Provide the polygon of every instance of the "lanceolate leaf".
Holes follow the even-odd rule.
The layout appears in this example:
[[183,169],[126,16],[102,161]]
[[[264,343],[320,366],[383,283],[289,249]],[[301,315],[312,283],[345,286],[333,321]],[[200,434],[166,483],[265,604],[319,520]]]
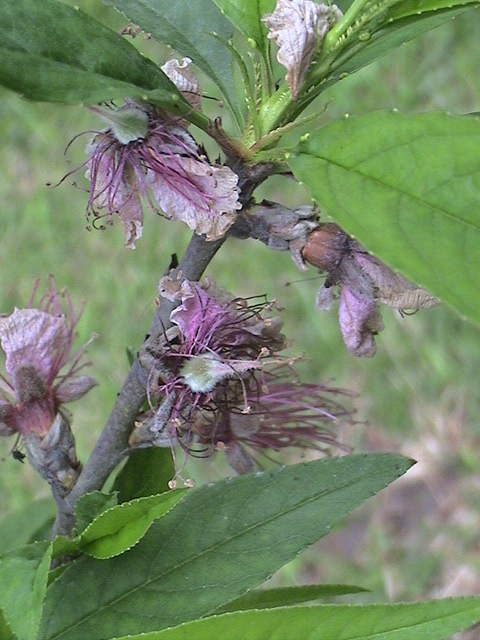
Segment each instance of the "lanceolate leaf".
[[417,3],[419,2],[403,1],[392,3],[392,8],[373,15],[370,21],[362,22],[361,26],[354,28],[343,46],[339,46],[338,54],[332,53],[335,58],[333,74],[328,74],[320,89],[324,90],[345,75],[356,71],[395,49],[403,43],[407,42],[457,16],[477,6],[478,2],[466,0],[447,2],[442,1]]
[[123,38],[97,21],[80,11],[55,0],[2,0],[0,12],[0,83],[32,100],[71,104],[86,103],[96,103],[125,97],[149,99],[175,111],[183,106],[190,108],[176,88],[162,71],[150,60],[141,55],[135,48]]
[[0,556],[0,607],[5,618],[18,640],[32,640],[36,635],[42,613],[42,606],[47,584],[47,578],[50,565],[51,553],[51,544],[47,542],[38,542],[19,548]]
[[230,21],[238,29],[249,39],[255,43],[256,47],[265,55],[267,46],[267,29],[261,20],[264,15],[273,12],[275,5],[275,0],[214,0],[215,4],[219,7],[222,12]]
[[294,465],[270,472],[228,479],[190,491],[182,502],[153,524],[146,536],[131,551],[110,560],[100,561],[87,557],[79,559],[52,584],[48,592],[42,626],[37,640],[95,640],[161,629],[208,614],[259,584],[303,549],[327,533],[336,521],[408,469],[412,462],[395,454],[353,456]]
[[254,590],[220,608],[217,613],[236,611],[251,609],[262,609],[296,605],[336,596],[365,592],[366,590],[360,587],[346,585],[327,584],[323,585],[317,585],[271,589],[264,589]]
[[207,638],[262,640],[290,640],[294,638],[316,640],[445,640],[458,631],[465,629],[480,620],[480,598],[464,598],[410,604],[353,606],[343,605],[327,605],[270,610],[240,612],[215,616],[185,624],[178,627],[140,636],[129,637],[129,640],[203,640]]
[[297,179],[304,183],[323,211],[334,217],[342,227],[386,263],[475,321],[480,322],[480,162],[480,117],[454,117],[442,114],[403,115],[396,112],[376,112],[365,116],[348,118],[328,124],[310,135],[294,149],[287,160]]
[[105,0],[105,4],[113,6],[130,20],[150,34],[156,39],[167,44],[184,56],[191,58],[194,64],[216,83],[235,114],[239,116],[239,104],[236,94],[233,76],[233,58],[229,49],[222,44],[215,34],[226,40],[230,39],[232,32],[231,25],[211,0],[195,0],[195,2],[167,0]]

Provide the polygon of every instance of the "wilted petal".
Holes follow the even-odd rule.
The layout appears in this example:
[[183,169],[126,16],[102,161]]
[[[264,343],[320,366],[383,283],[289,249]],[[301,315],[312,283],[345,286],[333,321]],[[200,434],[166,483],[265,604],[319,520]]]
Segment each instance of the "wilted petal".
[[[47,380],[51,381],[54,358],[68,346],[70,341],[69,331],[64,316],[57,317],[45,312],[34,309],[15,309],[14,313],[8,317],[0,318],[0,336],[2,347],[6,354],[6,371],[14,381],[16,370],[22,367],[32,366]],[[63,364],[61,360],[55,364],[54,378]]]
[[87,376],[77,376],[79,377],[64,378],[56,388],[55,393],[56,400],[61,403],[68,403],[79,399],[95,386],[99,384],[94,378]]
[[183,94],[190,104],[197,110],[201,110],[201,101],[202,97],[198,81],[193,71],[189,68],[192,61],[190,58],[184,58],[180,64],[176,59],[170,60],[160,67],[162,70]]
[[330,287],[322,286],[318,292],[316,300],[316,308],[321,311],[330,311],[336,299],[335,294],[334,287]]
[[358,297],[346,286],[341,286],[341,293],[339,311],[339,317],[340,325],[345,344],[350,352],[357,356],[373,357],[376,350],[374,336],[384,328],[381,317],[377,309],[375,300],[371,299],[362,299]]
[[14,429],[10,426],[9,426],[8,422],[11,422],[12,416],[13,410],[14,412],[13,406],[9,403],[0,401],[0,436],[8,436],[14,433]]
[[222,237],[235,220],[235,210],[241,208],[238,198],[239,192],[237,185],[238,176],[227,167],[216,167],[190,157],[176,156],[178,177],[167,177],[158,173],[149,175],[149,182],[155,199],[159,206],[170,219],[180,220],[184,222],[198,234],[206,234],[208,240],[215,240]]
[[361,268],[369,277],[375,288],[376,299],[380,302],[394,308],[402,310],[416,310],[420,308],[429,308],[438,305],[438,300],[432,296],[429,292],[413,283],[400,274],[395,272],[375,257],[367,254],[358,254],[356,260]]
[[310,0],[277,0],[275,11],[271,14],[265,16],[263,20],[269,30],[268,37],[274,40],[279,48],[277,59],[287,70],[286,80],[291,89],[293,98],[296,98],[313,56],[329,29],[332,15],[337,19],[343,15],[335,4],[331,7],[325,4],[318,4]]

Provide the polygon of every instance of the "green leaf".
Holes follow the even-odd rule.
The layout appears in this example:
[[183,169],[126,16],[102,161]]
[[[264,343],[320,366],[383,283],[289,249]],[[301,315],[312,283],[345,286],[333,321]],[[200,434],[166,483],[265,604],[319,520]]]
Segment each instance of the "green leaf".
[[92,523],[94,519],[98,517],[100,513],[117,505],[117,495],[115,492],[108,494],[106,494],[100,491],[94,491],[80,497],[75,507],[76,523],[77,534],[81,534],[87,526]]
[[16,640],[14,635],[7,623],[4,616],[0,608],[0,640]]
[[138,98],[154,101],[174,111],[191,108],[167,76],[150,60],[141,55],[133,46],[116,33],[79,10],[54,0],[3,0],[0,15],[0,83],[32,100],[70,104],[87,103],[97,103],[125,97]]
[[276,0],[213,0],[222,12],[235,27],[249,39],[254,42],[256,47],[264,56],[267,55],[267,30],[265,26],[261,21],[262,17],[269,13],[273,12]]
[[31,536],[42,527],[50,519],[55,516],[56,512],[55,502],[50,498],[46,498],[28,505],[20,510],[7,515],[0,522],[0,554],[24,545],[31,540]]
[[[410,40],[478,5],[478,0],[405,0],[398,0],[394,2],[384,3],[366,2],[362,10],[356,16],[356,20],[349,26],[347,34],[337,38],[336,31],[346,29],[339,22],[327,37],[326,48],[335,60],[334,64],[335,74],[327,76],[327,82],[321,87],[322,91],[347,73],[352,73],[398,47],[401,44]],[[336,50],[330,48],[335,41]]]
[[85,530],[80,536],[79,547],[86,553],[96,558],[109,558],[123,553],[136,544],[145,534],[155,520],[163,516],[186,495],[187,489],[179,489],[158,495],[140,498],[119,505],[101,513]]
[[163,493],[168,490],[168,482],[174,477],[175,473],[171,451],[166,448],[149,448],[135,451],[130,455],[125,465],[118,474],[111,489],[118,492],[118,502],[124,502],[136,498]]
[[31,640],[36,637],[42,613],[42,605],[46,589],[51,557],[51,544],[47,542],[37,542],[9,552],[0,556],[0,606],[7,622],[13,632],[19,640]]
[[327,584],[325,585],[317,585],[258,590],[252,591],[237,599],[218,609],[216,613],[220,613],[252,609],[263,609],[296,605],[320,599],[356,593],[366,592],[367,590],[360,587],[345,585]]
[[139,26],[154,38],[169,45],[182,55],[191,58],[194,64],[216,83],[238,120],[240,113],[240,109],[233,76],[233,57],[230,51],[214,34],[228,41],[232,34],[231,25],[215,6],[212,0],[195,0],[195,4],[185,1],[180,2],[169,0],[105,0],[105,4],[113,6],[135,24]]
[[240,640],[246,638],[250,640],[291,640],[295,638],[313,640],[376,640],[446,640],[452,634],[467,628],[480,619],[480,598],[460,598],[411,604],[354,606],[344,605],[325,605],[261,611],[238,612],[194,621],[181,626],[139,636],[129,636],[129,640],[204,640],[208,638],[220,638],[224,640]]
[[287,160],[297,179],[305,185],[319,205],[345,229],[382,260],[471,319],[480,322],[480,147],[480,117],[454,117],[443,114],[404,115],[396,112],[378,112],[331,123],[311,134],[294,149]]
[[190,491],[181,503],[152,525],[145,537],[129,552],[102,562],[84,556],[65,570],[49,589],[38,640],[92,640],[156,630],[208,614],[259,584],[302,550],[327,533],[338,520],[407,470],[413,462],[395,454],[349,456],[294,465],[263,473],[228,479]]

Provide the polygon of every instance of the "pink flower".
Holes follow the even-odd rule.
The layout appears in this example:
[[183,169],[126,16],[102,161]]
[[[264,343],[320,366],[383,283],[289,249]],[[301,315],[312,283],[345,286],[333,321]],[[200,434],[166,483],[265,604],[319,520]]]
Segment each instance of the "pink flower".
[[17,309],[9,316],[0,318],[0,338],[2,347],[6,355],[6,377],[0,375],[0,434],[7,435],[18,433],[24,437],[33,434],[43,437],[47,435],[62,405],[79,399],[98,383],[92,377],[77,375],[84,365],[80,362],[87,344],[76,353],[72,353],[75,328],[80,316],[75,319],[70,296],[65,294],[69,313],[65,316],[62,312],[58,293],[52,279],[50,292],[41,300],[37,308]]
[[165,278],[160,282],[160,290],[164,297],[182,302],[171,314],[172,328],[167,331],[157,351],[152,353],[152,369],[149,392],[152,409],[140,417],[137,428],[131,435],[131,446],[171,446],[179,444],[190,454],[204,455],[221,449],[225,451],[230,464],[238,473],[247,473],[258,463],[258,454],[289,447],[322,449],[321,443],[328,445],[335,444],[334,436],[324,429],[325,423],[331,423],[348,414],[341,406],[327,398],[328,392],[341,393],[322,386],[298,384],[292,380],[292,360],[278,354],[288,344],[280,331],[280,319],[264,317],[272,305],[254,300],[236,299],[210,282],[203,286],[186,281],[180,282]]
[[208,241],[220,238],[234,222],[237,209],[242,208],[238,200],[238,176],[228,167],[209,163],[205,154],[184,127],[165,119],[164,114],[152,106],[141,106],[128,100],[125,107],[119,109],[96,107],[89,108],[109,122],[110,128],[95,135],[87,149],[90,157],[86,164],[86,176],[91,182],[87,210],[87,219],[92,218],[94,227],[99,227],[99,221],[108,216],[110,224],[114,216],[119,216],[123,229],[127,247],[133,249],[143,230],[143,203],[147,203],[154,212],[161,213],[170,219],[183,221],[198,234],[206,234]]

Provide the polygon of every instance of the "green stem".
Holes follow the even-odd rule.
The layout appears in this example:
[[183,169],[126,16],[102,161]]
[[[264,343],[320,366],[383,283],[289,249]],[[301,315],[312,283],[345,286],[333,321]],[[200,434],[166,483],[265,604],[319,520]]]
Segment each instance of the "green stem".
[[336,44],[341,37],[347,32],[348,28],[352,26],[356,20],[359,14],[367,4],[371,3],[371,0],[355,0],[348,9],[341,20],[334,25],[329,31],[324,39],[323,50],[328,52],[335,48]]

